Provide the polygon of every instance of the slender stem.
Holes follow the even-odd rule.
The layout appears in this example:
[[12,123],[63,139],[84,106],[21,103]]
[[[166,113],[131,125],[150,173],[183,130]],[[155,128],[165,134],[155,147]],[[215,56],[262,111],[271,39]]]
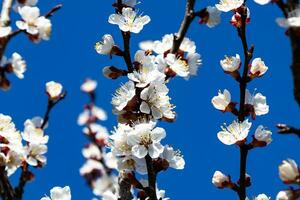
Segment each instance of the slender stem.
[[[30,179],[30,176],[29,166],[26,162],[22,168],[22,171],[20,176],[19,178],[19,182],[17,186],[14,190],[15,196],[14,200],[21,200],[23,196],[25,186]],[[55,105],[59,103],[61,101],[66,97],[66,92],[59,97],[59,98],[55,100],[49,99],[48,102],[47,108],[44,115],[43,120],[43,122],[40,128],[44,130],[50,118],[50,114]]]
[[14,197],[14,190],[8,178],[5,168],[5,166],[0,168],[0,177],[1,185],[3,186],[4,192],[4,196],[1,197],[5,200],[12,200]]
[[156,177],[157,175],[154,169],[153,164],[152,158],[148,155],[144,158],[146,159],[147,170],[149,187],[149,191],[148,193],[150,200],[157,200],[156,187]]
[[171,50],[171,53],[175,54],[179,49],[182,42],[187,32],[189,27],[196,15],[194,14],[194,10],[195,0],[187,0],[185,14],[184,18],[182,22],[178,33],[174,37],[174,41],[173,46]]
[[289,126],[285,124],[277,124],[277,126],[278,130],[279,128],[278,133],[283,135],[290,134],[294,134],[298,136],[300,139],[300,129],[290,126]]
[[[249,63],[252,58],[252,56],[254,48],[253,46],[249,49],[248,47],[246,35],[246,27],[247,13],[247,9],[244,8],[241,14],[242,26],[237,28],[238,34],[241,40],[243,48],[244,54],[244,64],[243,73],[240,81],[240,104],[238,116],[238,120],[242,123],[245,119],[246,114],[245,111],[245,100],[247,84],[248,74],[248,67]],[[240,173],[239,186],[238,193],[240,200],[245,200],[246,198],[246,177],[247,157],[248,153],[249,149],[248,150],[248,145],[244,144],[243,144],[241,145],[240,146]]]
[[[123,53],[123,58],[127,66],[129,74],[130,73],[134,71],[133,66],[131,58],[130,49],[130,42],[131,34],[132,33],[128,32],[121,31],[122,36],[123,40],[123,44],[124,48]],[[123,3],[122,5],[122,0],[117,0],[117,6],[116,13],[122,13]]]

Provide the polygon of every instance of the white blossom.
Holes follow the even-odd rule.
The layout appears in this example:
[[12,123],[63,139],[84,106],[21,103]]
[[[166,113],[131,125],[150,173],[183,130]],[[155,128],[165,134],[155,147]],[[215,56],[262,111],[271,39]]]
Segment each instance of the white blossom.
[[252,123],[248,121],[248,119],[242,122],[234,121],[229,126],[225,127],[222,126],[222,131],[218,132],[218,134],[217,135],[219,140],[226,145],[231,145],[237,143],[235,142],[243,141],[248,136],[249,130],[252,124]]
[[51,82],[47,82],[46,85],[46,91],[50,98],[53,99],[58,98],[62,93],[63,86],[59,83],[54,81],[49,81]]
[[189,74],[189,67],[187,61],[179,57],[174,54],[169,53],[165,59],[167,64],[178,76],[183,77],[187,77]]
[[41,39],[48,40],[51,32],[51,21],[43,16],[40,16],[40,11],[38,7],[23,6],[18,8],[19,13],[21,16],[23,20],[21,21],[17,21],[16,23],[17,27],[21,30],[26,30],[26,32],[32,35],[38,35],[40,40]]
[[71,191],[69,187],[70,186],[66,186],[63,188],[59,187],[55,187],[50,190],[50,197],[44,197],[40,199],[42,200],[71,200]]
[[103,171],[103,166],[101,162],[100,164],[100,162],[93,159],[87,159],[86,161],[80,169],[79,172],[80,170],[80,175],[83,176],[88,174],[95,170]]
[[165,78],[165,74],[159,71],[155,63],[155,57],[151,55],[146,55],[145,56],[146,52],[142,50],[140,50],[136,52],[135,57],[135,61],[141,64],[141,65],[138,71],[132,71],[134,72],[128,74],[128,78],[133,81],[136,82],[136,87],[146,87],[148,84],[153,83],[160,83],[164,82]]
[[105,55],[110,55],[112,51],[112,49],[115,43],[114,44],[114,40],[112,36],[108,34],[106,34],[102,37],[102,41],[97,42],[95,45],[95,49],[97,52],[97,53]]
[[97,142],[106,144],[107,142],[107,140],[109,136],[107,129],[101,125],[99,124],[93,123],[88,126],[90,127],[87,127],[83,128],[83,132],[88,135],[88,133],[89,135],[91,130],[92,134],[95,134],[95,139],[96,137]]
[[300,27],[300,9],[298,6],[297,8],[293,10],[288,13],[288,17],[286,18],[277,18],[276,21],[279,26],[285,28],[295,28]]
[[88,93],[92,92],[96,89],[97,85],[97,81],[90,79],[86,79],[88,80],[85,80],[83,84],[82,84],[80,88],[81,90],[82,91]]
[[140,106],[140,109],[142,113],[150,114],[152,115],[154,119],[160,119],[164,117],[168,119],[174,119],[175,115],[173,111],[174,106],[170,103],[170,97],[166,94],[168,94],[169,90],[165,84],[154,84],[156,85],[151,85],[143,90],[141,93],[141,96],[140,96],[143,101]]
[[215,5],[217,9],[224,12],[228,12],[230,11],[238,8],[241,7],[244,2],[244,0],[220,0],[219,4],[217,4]]
[[148,24],[150,21],[150,17],[146,15],[147,16],[140,16],[131,8],[126,7],[128,8],[122,8],[122,13],[117,14],[113,14],[109,16],[109,20],[108,21],[109,23],[118,25],[121,31],[128,32],[138,33],[142,30],[144,25]]
[[15,52],[15,53],[12,54],[12,58],[10,60],[12,67],[13,71],[15,74],[19,79],[23,79],[24,77],[24,73],[26,70],[26,63],[21,56],[21,55]]
[[128,82],[121,86],[120,88],[116,90],[115,94],[113,97],[111,102],[115,109],[119,111],[123,110],[123,108],[125,108],[130,100],[135,96],[135,85],[133,81],[128,81]]
[[[140,43],[139,45],[141,49],[147,51],[147,50],[151,50],[158,54],[163,54],[171,49],[173,45],[174,39],[174,34],[165,34],[160,42],[159,40],[153,41],[145,41]],[[179,50],[189,53],[195,53],[196,49],[196,47],[195,42],[192,41],[188,38],[184,38],[180,46]]]
[[271,0],[255,0],[253,1],[261,5],[265,5],[271,2]]
[[0,38],[6,37],[7,36],[11,33],[12,29],[10,26],[0,26]]
[[95,195],[102,196],[106,191],[111,190],[113,191],[116,190],[116,186],[118,185],[118,177],[117,177],[113,175],[109,176],[106,174],[104,174],[104,175],[97,179],[98,180],[93,181],[92,185],[93,189],[93,192]]
[[300,175],[299,173],[299,169],[296,162],[295,161],[291,159],[287,159],[287,160],[282,161],[282,163],[279,167],[279,175],[282,181],[287,182],[292,182],[296,181],[297,177],[298,179]]
[[175,169],[184,169],[185,163],[185,161],[183,157],[180,152],[181,151],[176,151],[170,146],[166,146],[165,145],[164,150],[160,157],[163,159],[167,160],[169,164],[169,167],[171,167]]
[[265,74],[268,69],[269,68],[265,65],[264,61],[261,60],[261,58],[255,58],[252,62],[250,69],[250,72],[252,75],[261,76],[264,74]]
[[218,94],[218,95],[213,97],[211,101],[211,102],[216,109],[223,111],[225,111],[228,106],[231,102],[231,96],[230,92],[226,89],[224,89],[223,94],[219,89]]
[[110,138],[112,141],[110,145],[111,148],[113,153],[118,156],[130,155],[131,153],[131,146],[127,143],[128,139],[128,134],[134,129],[128,125],[119,123],[117,127],[114,127],[114,131],[111,132],[113,133],[110,137]]
[[254,136],[256,140],[266,142],[266,144],[267,144],[271,143],[272,139],[272,133],[271,131],[266,129],[261,125],[256,129]]
[[144,158],[148,153],[151,158],[158,158],[161,153],[163,152],[164,148],[160,143],[160,142],[166,135],[166,133],[164,129],[159,127],[154,128],[155,124],[156,123],[150,122],[148,123],[144,123],[136,124],[134,127],[133,131],[131,131],[128,135],[128,144],[132,146],[132,154],[138,158]]
[[208,6],[206,9],[206,10],[208,13],[208,18],[206,22],[206,25],[210,28],[212,28],[218,25],[221,21],[221,16],[220,18],[221,13],[216,7],[212,6]]
[[187,61],[189,68],[189,75],[196,76],[197,74],[198,69],[201,64],[202,64],[201,55],[197,53],[188,53],[187,56]]
[[271,198],[264,194],[259,194],[258,196],[253,199],[255,200],[270,200]]
[[96,145],[92,143],[90,143],[90,144],[83,148],[82,151],[82,155],[87,159],[95,159],[100,160],[102,156],[102,154],[97,145]]
[[225,56],[225,59],[221,60],[220,63],[221,66],[225,72],[233,72],[239,69],[239,68],[241,64],[241,62],[239,54],[236,54],[236,56],[229,56],[231,57]]
[[268,106],[266,101],[266,97],[261,94],[262,93],[257,93],[252,95],[249,91],[250,90],[246,90],[245,104],[248,104],[253,106],[254,107],[254,111],[257,116],[264,115],[268,113],[269,111],[269,106]]
[[32,144],[44,144],[48,143],[49,137],[50,136],[44,135],[44,130],[40,127],[41,125],[39,122],[38,124],[35,122],[42,119],[39,117],[37,117],[30,120],[29,119],[25,121],[24,126],[24,131],[22,134],[23,141],[24,140]]
[[29,143],[25,148],[26,161],[29,165],[34,166],[38,166],[39,164],[43,165],[46,164],[47,159],[46,158],[44,154],[47,153],[48,148],[47,147],[47,146],[43,144],[39,144]]
[[286,191],[281,191],[277,194],[276,199],[277,200],[294,200],[294,196],[292,191],[290,190],[284,190]]
[[221,188],[225,186],[224,185],[225,183],[229,183],[230,182],[229,177],[225,175],[221,172],[219,171],[215,171],[215,172],[212,178],[212,182],[217,188]]

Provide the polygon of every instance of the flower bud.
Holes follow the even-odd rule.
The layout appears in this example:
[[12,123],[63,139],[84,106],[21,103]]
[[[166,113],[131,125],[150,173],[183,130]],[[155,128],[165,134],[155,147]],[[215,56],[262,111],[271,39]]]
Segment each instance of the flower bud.
[[107,78],[112,79],[116,79],[121,76],[125,75],[127,73],[123,70],[121,70],[113,66],[107,66],[102,69],[103,75]]
[[97,81],[91,79],[87,79],[81,86],[81,91],[88,93],[90,93],[94,91],[96,89],[97,85]]
[[227,184],[231,182],[230,181],[229,177],[225,175],[221,172],[219,171],[215,171],[214,176],[213,174],[212,182],[216,187],[221,189],[222,188],[226,187]]
[[271,198],[264,194],[259,194],[258,196],[253,199],[255,200],[270,200]]
[[61,84],[53,81],[49,81],[51,82],[47,82],[46,85],[46,91],[48,95],[51,99],[55,99],[59,97],[61,95],[63,87]]
[[284,190],[286,191],[281,191],[277,194],[276,199],[277,200],[291,200],[295,199],[293,197],[293,192],[290,190]]
[[223,94],[220,90],[218,93],[218,96],[213,97],[211,101],[211,102],[215,108],[224,112],[228,109],[227,108],[231,102],[231,95],[230,93],[226,88],[223,92]]
[[231,56],[229,57],[225,56],[225,59],[221,60],[220,63],[221,66],[225,72],[230,73],[235,71],[238,70],[241,64],[241,62],[239,54],[236,54],[236,56]]
[[272,138],[272,132],[270,130],[266,130],[261,124],[256,130],[254,136],[254,141],[251,143],[256,147],[262,147],[268,145],[270,142],[271,144]]
[[255,58],[252,62],[250,69],[250,75],[252,78],[255,77],[259,77],[265,74],[268,69],[269,68],[265,65],[264,61],[261,60],[261,58]]
[[297,181],[297,178],[299,178],[299,170],[297,164],[294,160],[290,159],[286,160],[285,159],[279,167],[279,175],[282,181],[286,183],[292,183]]

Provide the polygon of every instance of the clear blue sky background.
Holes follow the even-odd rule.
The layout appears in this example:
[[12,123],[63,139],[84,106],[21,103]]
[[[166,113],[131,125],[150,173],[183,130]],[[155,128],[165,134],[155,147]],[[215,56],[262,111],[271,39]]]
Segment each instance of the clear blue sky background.
[[[108,16],[113,12],[111,5],[113,1],[103,1],[99,0],[85,1],[54,0],[50,1],[40,1],[39,6],[44,13],[60,2],[64,7],[52,18],[53,26],[53,33],[50,41],[36,45],[29,42],[23,34],[10,43],[7,53],[8,57],[13,51],[17,51],[27,60],[28,70],[23,81],[13,78],[13,88],[8,92],[0,92],[1,103],[0,108],[1,112],[12,116],[18,127],[23,130],[23,121],[27,118],[43,114],[46,104],[46,98],[44,94],[44,83],[52,79],[63,83],[68,92],[67,100],[59,104],[51,116],[50,125],[46,132],[50,135],[48,163],[43,170],[35,170],[37,179],[26,187],[25,199],[32,200],[39,199],[54,186],[71,185],[73,200],[91,199],[93,195],[79,174],[79,169],[84,161],[80,150],[87,141],[81,132],[81,128],[76,123],[77,117],[88,98],[78,90],[85,77],[90,77],[99,81],[98,96],[98,104],[106,110],[109,115],[109,120],[103,124],[110,130],[116,123],[116,117],[111,114],[110,96],[123,80],[112,81],[104,78],[101,73],[101,67],[112,64],[124,68],[123,61],[116,57],[111,61],[106,57],[99,56],[94,50],[94,43],[106,33],[113,34],[117,43],[121,44],[119,29],[107,23]],[[187,167],[182,171],[170,170],[158,177],[159,188],[166,189],[168,196],[175,200],[190,199],[237,199],[236,194],[228,190],[217,190],[211,183],[211,178],[214,171],[219,170],[231,175],[234,181],[238,178],[239,152],[235,146],[224,146],[216,137],[220,125],[225,122],[230,123],[234,118],[229,114],[223,114],[214,109],[210,102],[219,89],[229,88],[237,102],[238,100],[238,87],[235,81],[223,73],[219,65],[219,60],[226,54],[242,53],[241,44],[234,29],[229,23],[232,14],[222,14],[222,24],[212,30],[195,22],[191,27],[187,35],[197,43],[197,51],[202,54],[204,63],[197,76],[187,81],[176,77],[169,85],[172,102],[177,106],[178,120],[173,124],[163,123],[158,124],[166,129],[168,134],[164,141],[181,149],[185,157]],[[263,78],[254,81],[248,86],[251,90],[255,88],[267,96],[270,107],[270,114],[258,118],[253,124],[252,132],[261,123],[274,131],[274,142],[266,148],[256,149],[249,153],[248,172],[252,177],[253,185],[248,191],[249,197],[264,192],[274,198],[278,191],[285,187],[278,178],[278,166],[283,159],[291,157],[299,161],[300,140],[292,136],[280,136],[276,134],[275,123],[284,122],[300,126],[300,111],[292,96],[292,83],[290,69],[291,58],[289,42],[282,29],[277,26],[273,20],[281,14],[275,5],[260,6],[249,0],[249,6],[251,10],[251,22],[247,29],[249,42],[255,44],[255,57],[262,57],[270,69]],[[184,11],[184,0],[170,1],[153,0],[149,1],[144,0],[139,6],[140,10],[151,17],[152,21],[140,34],[132,36],[132,50],[137,50],[139,40],[160,39],[164,34],[176,32],[182,19]],[[205,2],[199,1],[195,7],[199,8],[217,3],[216,1]]]

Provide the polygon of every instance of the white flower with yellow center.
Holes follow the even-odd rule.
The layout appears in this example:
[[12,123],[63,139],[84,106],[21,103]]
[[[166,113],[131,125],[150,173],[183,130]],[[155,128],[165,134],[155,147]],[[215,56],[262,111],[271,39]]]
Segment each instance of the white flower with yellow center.
[[241,7],[244,2],[244,0],[220,0],[219,4],[217,4],[215,5],[217,9],[224,12],[228,12],[230,11],[238,8]]
[[150,21],[150,17],[146,15],[147,16],[138,16],[136,12],[131,8],[127,7],[122,9],[122,13],[117,14],[113,14],[109,16],[109,20],[108,21],[109,23],[118,25],[121,31],[128,32],[138,33],[143,29],[144,25],[148,24]]
[[229,56],[231,57],[225,56],[225,59],[221,60],[220,63],[221,66],[225,72],[233,72],[239,69],[239,68],[241,64],[241,62],[239,54],[236,54],[236,56]]
[[49,81],[51,82],[47,82],[46,85],[46,91],[50,98],[54,99],[59,97],[62,93],[63,86],[59,83],[54,81]]
[[155,123],[151,122],[147,123],[142,123],[138,124],[133,127],[133,131],[128,134],[128,144],[132,146],[132,154],[138,158],[144,158],[148,153],[151,158],[158,158],[161,153],[162,153],[164,149],[163,145],[160,144],[160,142],[166,135],[166,133],[164,129],[159,127],[153,128],[155,127]]
[[252,123],[247,120],[243,121],[244,122],[233,121],[233,123],[226,127],[221,126],[222,130],[217,135],[219,140],[226,145],[231,145],[243,140],[248,136],[249,130],[252,124]]
[[164,117],[168,119],[173,119],[175,118],[175,114],[173,110],[174,106],[170,103],[170,97],[166,94],[168,94],[169,90],[165,84],[154,84],[156,85],[151,85],[143,90],[141,93],[141,96],[140,96],[143,101],[140,106],[140,111],[143,113],[150,114],[152,115],[154,119],[160,119]]
[[121,111],[126,107],[128,103],[135,95],[135,85],[133,81],[129,81],[123,85],[118,89],[116,91],[113,97],[111,102],[114,107],[117,111]]

